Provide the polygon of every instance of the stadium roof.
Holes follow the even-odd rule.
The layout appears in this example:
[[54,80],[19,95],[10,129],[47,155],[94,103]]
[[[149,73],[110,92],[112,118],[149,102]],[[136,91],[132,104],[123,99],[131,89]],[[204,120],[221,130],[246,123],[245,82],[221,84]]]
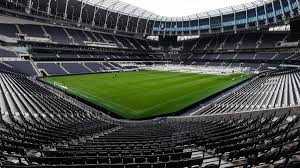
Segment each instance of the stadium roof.
[[200,18],[206,18],[209,16],[213,17],[214,16],[218,16],[221,14],[225,15],[226,14],[230,14],[230,13],[242,11],[246,9],[251,9],[256,7],[257,6],[261,6],[265,4],[263,3],[270,3],[274,0],[257,0],[252,2],[246,3],[239,5],[231,6],[223,8],[211,10],[203,12],[185,16],[179,17],[170,17],[162,16],[144,9],[119,0],[82,0],[89,4],[104,9],[118,13],[141,18],[147,19],[151,19],[167,21],[174,21],[178,20],[178,21],[195,19]]

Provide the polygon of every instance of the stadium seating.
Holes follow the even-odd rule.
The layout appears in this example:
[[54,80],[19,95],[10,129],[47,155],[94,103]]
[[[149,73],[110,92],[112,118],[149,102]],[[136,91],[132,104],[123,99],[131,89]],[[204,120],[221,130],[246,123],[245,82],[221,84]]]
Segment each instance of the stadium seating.
[[19,72],[22,72],[22,74],[30,76],[38,76],[38,75],[36,71],[30,61],[4,61],[2,62],[10,66],[14,69]]
[[71,41],[67,34],[66,33],[63,28],[57,27],[44,26],[45,29],[48,34],[50,35],[53,42],[62,43],[68,44],[72,42]]
[[96,42],[105,43],[110,42],[116,44],[118,47],[123,48],[135,49],[144,50],[148,48],[148,43],[143,40],[137,40],[125,37],[112,35],[108,34],[102,34],[95,32],[85,31],[74,29],[70,29],[61,27],[47,26],[40,25],[22,24],[0,24],[0,34],[12,38],[17,38],[17,34],[24,34],[29,37],[50,38],[54,43],[63,44],[73,44],[86,45],[85,41],[88,42]]
[[77,63],[62,63],[61,66],[70,73],[75,74],[91,73],[93,71],[91,71],[82,65],[83,64]]
[[[239,49],[260,48],[274,48],[278,42],[283,41],[288,35],[284,33],[271,34],[269,33],[251,33],[247,34],[219,35],[216,36],[199,38],[198,40],[192,40],[189,42],[184,42],[184,49],[187,50],[193,49],[198,50],[205,50],[226,49]],[[196,42],[196,46],[194,48],[193,46]]]
[[99,72],[103,70],[101,65],[97,62],[87,62],[89,63],[85,63],[85,67],[86,66],[90,69],[95,72]]
[[69,73],[66,70],[62,69],[62,67],[56,63],[37,63],[37,67],[40,69],[42,69],[46,71],[48,75],[64,75]]
[[[70,62],[66,63],[62,62],[58,62],[54,63],[50,62],[42,63],[44,62],[40,62],[36,64],[39,70],[44,70],[48,76],[49,75],[59,75],[76,74],[80,74],[95,73],[99,72],[116,71],[124,71],[129,70],[137,68],[136,67],[132,68],[133,67],[126,68],[116,63],[112,62],[80,62],[82,63],[74,62]],[[35,76],[37,75],[33,75],[31,76]]]
[[[248,60],[281,61],[297,60],[298,58],[297,54],[293,51],[287,52],[261,52],[263,51],[245,52],[244,50],[256,48],[254,49],[274,48],[278,42],[287,40],[289,36],[285,33],[271,33],[263,32],[265,33],[222,34],[215,36],[209,36],[187,41],[170,44],[173,47],[178,47],[183,46],[183,50],[194,50],[201,53],[186,57],[183,54],[180,61],[185,61],[187,65],[190,62],[195,62],[194,65],[197,65],[199,60],[207,62],[211,60],[221,60],[218,62],[224,62],[224,60],[229,60],[225,62],[230,62],[233,60],[241,60],[241,64],[246,62],[242,60]],[[21,33],[31,37],[49,37],[56,44],[66,44],[89,45],[85,42],[98,42],[105,43],[110,42],[122,49],[150,50],[150,46],[157,47],[161,46],[161,44],[151,41],[149,41],[122,36],[96,32],[86,30],[74,29],[62,27],[46,26],[26,24],[1,24],[2,29],[1,33],[9,37],[17,37],[16,34]],[[65,59],[68,58],[72,59],[77,58],[86,58],[122,60],[129,60],[133,59],[138,60],[144,60],[148,59],[152,60],[156,57],[152,57],[146,54],[117,53],[95,53],[87,51],[82,53],[77,53],[73,50],[74,55],[67,52],[61,53],[46,53],[39,51],[32,52],[33,57],[40,58],[48,58],[52,57]],[[4,57],[15,57],[14,53],[0,50]],[[227,49],[238,49],[238,52],[228,52]],[[35,48],[37,44],[32,43],[28,46]],[[169,46],[162,46],[168,50]],[[265,68],[261,68],[257,70],[262,70]],[[217,51],[212,53],[211,51]]]
[[[268,115],[228,119],[222,120],[197,117],[190,118],[170,118],[165,120],[138,122],[133,125],[126,123],[116,123],[112,120],[104,120],[99,113],[84,110],[78,105],[72,104],[66,99],[60,97],[24,76],[5,72],[0,73],[1,93],[0,91],[2,117],[0,121],[2,125],[1,134],[1,167],[24,167],[28,166],[41,167],[139,167],[162,167],[171,168],[175,167],[210,166],[219,167],[221,163],[224,166],[254,166],[262,164],[271,164],[279,166],[284,164],[297,165],[297,162],[279,162],[283,158],[287,158],[299,151],[299,122],[300,116],[288,113],[283,113],[279,117],[274,114]],[[241,158],[246,158],[238,162],[233,162]],[[277,76],[281,74],[273,74]]]
[[7,49],[0,49],[0,57],[18,57],[14,52],[6,50]]
[[201,114],[215,114],[234,113],[239,112],[259,110],[299,105],[300,101],[299,88],[298,84],[300,79],[300,73],[297,71],[290,72],[283,72],[276,74],[272,74],[256,78],[251,81],[244,86],[238,89],[233,91],[224,97],[219,101],[212,104],[208,109],[204,110]]
[[0,31],[2,35],[9,37],[16,38],[16,34],[18,33],[17,29],[15,25],[1,24],[0,25]]
[[26,24],[27,25],[18,25],[22,33],[25,34],[30,37],[36,37],[45,38],[45,37],[44,33],[45,34],[42,29],[41,26],[30,25]]

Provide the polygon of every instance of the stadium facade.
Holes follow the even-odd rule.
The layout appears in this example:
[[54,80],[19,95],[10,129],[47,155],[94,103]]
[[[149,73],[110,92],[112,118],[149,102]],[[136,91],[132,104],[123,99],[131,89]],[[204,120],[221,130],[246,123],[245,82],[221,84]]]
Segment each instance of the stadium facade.
[[299,2],[295,0],[274,1],[266,0],[255,1],[250,3],[209,11],[188,16],[178,17],[164,17],[135,6],[116,0],[111,1],[105,0],[85,0],[81,1],[73,0],[64,0],[60,1],[46,0],[33,0],[29,1],[13,1],[9,2],[3,1],[2,6],[9,9],[13,9],[31,15],[31,17],[42,19],[44,17],[55,20],[59,23],[63,24],[67,22],[70,25],[81,27],[87,27],[93,29],[100,29],[105,31],[141,34],[145,36],[152,35],[194,35],[218,32],[235,31],[251,29],[260,29],[274,25],[285,23],[299,14]]

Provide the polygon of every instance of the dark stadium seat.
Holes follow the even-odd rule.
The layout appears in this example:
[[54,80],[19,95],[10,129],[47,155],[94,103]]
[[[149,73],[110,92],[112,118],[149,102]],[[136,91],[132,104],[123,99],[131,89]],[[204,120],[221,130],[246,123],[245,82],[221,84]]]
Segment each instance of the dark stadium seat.
[[16,25],[12,24],[0,24],[0,32],[1,32],[0,34],[4,35],[8,37],[12,37],[15,38],[17,33],[18,33],[18,31],[16,27]]
[[44,33],[45,34],[42,29],[40,25],[33,25],[25,24],[23,25],[19,25],[20,30],[21,28],[22,33],[23,33],[30,37],[36,37],[45,38],[45,37]]
[[146,162],[146,158],[142,157],[136,157],[134,159],[136,164],[137,163],[142,163]]
[[9,57],[13,58],[14,57],[19,57],[13,52],[8,50],[2,49],[0,49],[0,57]]
[[207,165],[203,168],[219,168],[219,165],[211,164],[209,165]]

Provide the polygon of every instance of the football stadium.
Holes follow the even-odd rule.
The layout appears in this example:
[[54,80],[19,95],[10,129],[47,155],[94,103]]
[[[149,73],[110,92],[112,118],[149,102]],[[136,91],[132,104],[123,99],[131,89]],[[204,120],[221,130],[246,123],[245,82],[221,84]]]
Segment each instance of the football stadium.
[[1,112],[0,125],[0,168],[7,168],[169,168],[300,168],[300,0],[214,0],[210,1],[188,0],[166,0],[162,1],[150,0],[0,0],[0,108]]

